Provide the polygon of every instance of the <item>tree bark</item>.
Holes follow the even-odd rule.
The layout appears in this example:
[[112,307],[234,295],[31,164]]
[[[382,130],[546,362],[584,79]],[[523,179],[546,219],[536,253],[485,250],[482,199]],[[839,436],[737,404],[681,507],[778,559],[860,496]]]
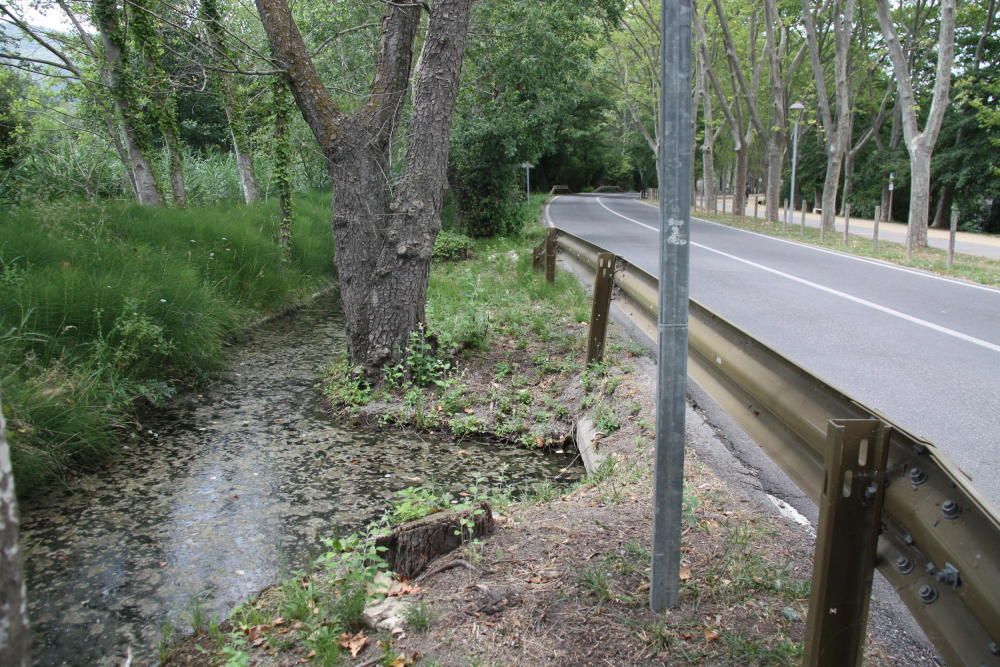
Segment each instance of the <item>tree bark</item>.
[[938,55],[931,106],[923,130],[919,130],[916,112],[916,102],[911,75],[911,68],[907,61],[894,24],[889,12],[888,0],[877,0],[878,20],[887,45],[895,76],[904,138],[911,164],[910,193],[910,207],[908,225],[908,243],[911,248],[926,247],[930,196],[930,160],[949,100],[952,67],[954,62],[954,47],[956,0],[942,0],[940,7],[940,23],[938,45]]
[[[243,118],[239,114],[235,88],[231,73],[218,72],[219,80],[217,85],[228,127],[238,174],[245,203],[250,204],[259,200],[259,188]],[[229,55],[224,40],[224,32],[222,28],[222,19],[216,3],[211,0],[202,0],[199,10],[202,19],[206,25],[206,36],[209,45],[217,57]]]
[[696,60],[698,65],[697,80],[697,91],[696,95],[701,97],[703,116],[703,139],[701,148],[703,164],[702,176],[704,191],[703,207],[711,214],[716,213],[717,207],[716,193],[714,185],[714,146],[715,132],[713,126],[713,112],[711,96],[707,90],[705,83],[707,66],[703,55],[700,50],[696,55]]
[[162,206],[163,201],[151,162],[147,153],[150,143],[147,129],[140,118],[134,99],[134,92],[125,75],[124,51],[125,43],[120,10],[114,0],[97,0],[94,5],[94,19],[100,33],[110,84],[110,90],[121,121],[123,138],[136,190],[137,199],[141,205]]
[[390,569],[402,576],[412,579],[423,572],[429,562],[437,557],[451,552],[466,543],[494,532],[495,522],[489,505],[484,502],[473,508],[466,510],[451,510],[438,513],[397,526],[390,534],[376,539],[376,546],[385,548],[383,555]]
[[275,56],[285,68],[287,80],[300,111],[326,155],[333,184],[333,228],[337,269],[351,360],[365,368],[371,378],[378,381],[380,367],[400,357],[410,334],[423,324],[428,276],[434,241],[440,228],[440,213],[445,185],[450,132],[472,0],[438,0],[430,6],[430,18],[412,94],[413,109],[402,176],[390,181],[389,155],[409,86],[414,44],[422,6],[411,0],[385,4],[374,79],[368,99],[358,112],[348,117],[337,106],[319,78],[285,0],[255,0]]
[[782,180],[782,171],[784,156],[784,146],[779,143],[780,137],[777,133],[772,133],[766,148],[766,165],[765,220],[772,222],[777,222],[779,218],[779,208]]
[[848,59],[854,19],[854,0],[834,1],[832,7],[832,19],[835,38],[834,77],[836,108],[836,121],[830,106],[819,48],[817,33],[810,0],[802,0],[802,16],[817,93],[817,100],[825,136],[827,159],[822,198],[821,224],[824,230],[829,232],[834,230],[837,207],[837,193],[840,181],[841,170],[850,139],[850,119],[851,109],[848,73]]
[[13,474],[3,415],[0,406],[0,664],[15,667],[26,667],[30,664],[29,653],[30,643],[28,629],[27,602],[21,555],[18,542],[19,522]]
[[935,228],[948,229],[950,224],[950,213],[954,197],[955,189],[952,184],[944,184],[941,188],[937,203],[935,214],[932,226]]

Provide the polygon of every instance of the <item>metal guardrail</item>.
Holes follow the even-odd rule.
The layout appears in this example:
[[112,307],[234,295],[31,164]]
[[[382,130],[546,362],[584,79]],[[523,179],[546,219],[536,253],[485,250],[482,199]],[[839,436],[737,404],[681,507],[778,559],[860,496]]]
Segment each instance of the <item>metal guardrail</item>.
[[[970,479],[932,445],[893,423],[890,419],[832,387],[692,299],[689,326],[689,374],[821,508],[806,652],[807,664],[859,664],[864,639],[873,565],[886,577],[948,665],[1000,666],[1000,517],[972,485]],[[614,277],[618,307],[655,342],[657,333],[658,285],[656,277],[618,257]],[[552,229],[544,245],[561,250],[563,258],[589,274],[596,274],[603,249],[564,231]],[[537,258],[552,276],[556,254],[552,250]],[[843,609],[839,620],[837,603],[855,608]]]

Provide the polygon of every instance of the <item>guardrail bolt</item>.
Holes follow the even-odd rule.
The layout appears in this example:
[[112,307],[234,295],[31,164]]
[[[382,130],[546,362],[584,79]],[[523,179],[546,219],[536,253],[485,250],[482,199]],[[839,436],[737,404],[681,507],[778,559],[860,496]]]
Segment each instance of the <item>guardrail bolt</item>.
[[956,589],[960,583],[960,573],[954,566],[949,563],[946,563],[945,567],[938,571],[936,575],[937,580],[942,583]]
[[995,641],[991,641],[989,645],[989,649],[992,655],[1000,655],[1000,645]]
[[901,574],[906,575],[913,571],[914,567],[912,562],[904,556],[900,556],[895,560],[895,565],[897,569]]
[[926,604],[932,604],[938,597],[938,593],[934,588],[928,585],[922,585],[919,590],[918,594],[922,602]]
[[909,474],[911,482],[914,487],[918,487],[922,485],[927,481],[928,477],[926,473],[922,469],[918,468],[912,468]]
[[945,500],[941,505],[941,510],[946,519],[954,519],[958,517],[960,513],[960,509],[957,503],[952,500]]

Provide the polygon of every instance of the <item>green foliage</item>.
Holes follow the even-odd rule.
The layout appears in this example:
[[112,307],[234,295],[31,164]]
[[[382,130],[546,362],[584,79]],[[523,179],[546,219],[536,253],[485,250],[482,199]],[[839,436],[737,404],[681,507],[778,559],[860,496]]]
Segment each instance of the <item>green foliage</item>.
[[433,259],[438,262],[447,261],[454,261],[468,259],[471,255],[473,247],[473,240],[463,234],[444,229],[438,235],[435,241],[433,253]]
[[0,229],[0,385],[8,412],[13,457],[20,492],[28,492],[73,467],[95,465],[112,451],[137,397],[158,403],[178,386],[202,382],[223,364],[223,344],[255,315],[287,306],[288,300],[331,276],[330,232],[324,196],[310,196],[306,213],[298,222],[292,265],[285,265],[273,240],[274,216],[270,205],[179,210],[151,209],[123,205],[80,206],[67,209],[25,208],[8,215]]
[[345,352],[336,358],[324,372],[323,392],[335,407],[354,408],[366,405],[371,401],[374,395],[373,388],[360,367],[352,365]]
[[[510,0],[476,4],[466,58],[466,79],[477,84],[461,88],[453,132],[449,177],[460,206],[460,226],[473,238],[517,234],[524,222],[518,215],[519,199],[523,199],[524,171],[516,166],[525,161],[536,163],[534,190],[547,189],[553,179],[565,177],[564,147],[579,143],[581,151],[590,152],[594,163],[615,162],[610,153],[594,150],[596,146],[583,141],[585,134],[605,132],[604,112],[610,108],[604,96],[591,94],[592,66],[603,21],[617,13],[618,3],[573,0],[557,3],[528,3]],[[593,173],[581,173],[579,178],[589,181]]]
[[610,434],[620,429],[620,421],[613,407],[603,402],[597,410],[594,418],[596,427],[601,433]]
[[425,632],[430,626],[434,619],[434,614],[430,606],[426,602],[420,601],[407,607],[403,614],[403,618],[407,626],[411,628],[414,632],[421,633]]
[[451,362],[438,356],[422,324],[417,330],[410,333],[402,359],[398,364],[384,367],[383,372],[386,383],[389,387],[396,388],[415,386],[422,387],[433,385],[446,388],[448,375],[452,368]]
[[447,509],[453,505],[454,496],[449,492],[440,492],[433,488],[427,487],[408,487],[397,492],[390,518],[391,524],[398,524],[422,518],[431,514]]

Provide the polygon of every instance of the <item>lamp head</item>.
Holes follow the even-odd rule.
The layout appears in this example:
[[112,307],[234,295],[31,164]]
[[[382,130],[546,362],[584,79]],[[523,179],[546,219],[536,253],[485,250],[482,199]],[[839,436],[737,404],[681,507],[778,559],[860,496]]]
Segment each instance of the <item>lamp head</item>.
[[789,108],[789,110],[793,111],[802,112],[805,108],[805,106],[800,102],[794,102]]

